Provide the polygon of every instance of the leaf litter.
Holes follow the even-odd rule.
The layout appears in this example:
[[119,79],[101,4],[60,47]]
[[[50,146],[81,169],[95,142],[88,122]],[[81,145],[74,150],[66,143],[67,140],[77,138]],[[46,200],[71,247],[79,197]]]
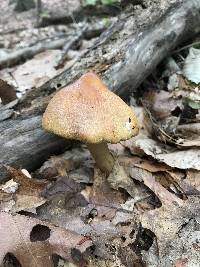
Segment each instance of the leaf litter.
[[6,166],[6,168],[9,175],[9,180],[0,187],[0,197],[2,200],[2,204],[4,204],[0,206],[1,211],[19,212],[20,211],[28,211],[30,210],[34,212],[35,208],[45,203],[47,201],[40,195],[42,191],[46,184],[46,182],[44,181],[32,179],[26,176],[21,170],[17,170],[11,167]]
[[[6,168],[10,178],[0,186],[0,243],[0,261],[5,263],[7,257],[14,257],[24,266],[54,266],[53,259],[55,254],[60,265],[75,266],[184,266],[198,266],[199,262],[200,222],[199,213],[200,182],[199,173],[200,169],[199,130],[200,98],[198,80],[199,72],[193,70],[198,67],[198,53],[194,52],[191,59],[192,48],[183,68],[178,66],[175,60],[171,60],[171,69],[166,65],[163,75],[157,83],[158,88],[145,90],[140,100],[141,106],[135,107],[141,126],[140,134],[134,138],[116,145],[109,145],[110,150],[118,159],[112,172],[108,178],[96,168],[88,150],[83,146],[77,146],[61,155],[53,156],[31,175],[25,170],[18,170],[8,166]],[[61,51],[47,51],[26,62],[13,72],[18,85],[18,92],[35,87],[56,75],[55,62]],[[38,82],[38,67],[41,63],[44,68],[48,65],[47,73],[42,73]],[[12,91],[8,97],[8,102],[13,101],[16,97]],[[163,82],[164,75],[168,78],[168,82]],[[28,73],[23,73],[25,66]],[[51,61],[51,65],[45,61]]]
[[[17,259],[24,267],[33,266],[54,266],[52,258],[55,253],[67,260],[75,263],[80,266],[83,266],[84,262],[83,254],[87,248],[91,247],[92,243],[91,239],[84,239],[84,237],[73,232],[55,226],[49,223],[25,216],[16,214],[12,215],[4,212],[0,212],[0,218],[1,224],[0,233],[1,237],[0,242],[0,262],[2,262],[5,256],[9,254],[14,255]],[[77,263],[76,254],[78,254],[79,260]]]

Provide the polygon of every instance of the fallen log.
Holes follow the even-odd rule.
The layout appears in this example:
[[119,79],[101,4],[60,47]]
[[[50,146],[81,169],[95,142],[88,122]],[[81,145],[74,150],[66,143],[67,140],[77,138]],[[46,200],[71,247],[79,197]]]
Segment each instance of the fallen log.
[[[183,42],[197,35],[200,31],[200,18],[199,14],[200,10],[200,0],[186,1],[188,0],[180,1],[176,0],[168,8],[166,3],[166,10],[158,6],[156,11],[153,7],[148,10],[142,10],[140,14],[135,17],[134,13],[127,14],[121,18],[105,32],[100,37],[96,45],[80,58],[73,66],[45,84],[34,92],[34,96],[43,94],[49,90],[56,89],[57,85],[65,86],[87,71],[92,70],[100,75],[111,90],[122,97],[125,98],[136,89],[160,62],[176,47]],[[29,92],[29,97],[32,92]]]
[[0,123],[0,182],[4,177],[4,172],[1,172],[2,165],[10,165],[22,168],[25,168],[31,171],[39,167],[44,160],[51,155],[55,153],[59,153],[65,149],[69,148],[70,142],[65,139],[60,138],[52,134],[50,134],[44,131],[41,126],[41,116],[32,116],[34,117],[22,118],[18,118],[14,119],[6,120]]
[[[167,2],[164,7],[154,6],[134,12],[123,13],[119,20],[101,35],[94,47],[87,51],[73,66],[39,88],[29,91],[21,104],[16,107],[19,112],[23,106],[30,107],[33,99],[50,94],[56,90],[57,85],[63,86],[71,82],[87,71],[92,70],[99,74],[110,88],[121,96],[126,97],[137,88],[137,87],[151,72],[164,57],[173,49],[181,43],[189,38],[194,37],[200,30],[200,0],[186,1],[178,1]],[[0,123],[1,140],[0,138],[0,164],[8,164],[18,166],[32,170],[40,163],[52,153],[59,150],[66,142],[57,137],[44,133],[40,124],[41,116],[37,117],[32,114],[30,118],[24,119],[9,119]]]

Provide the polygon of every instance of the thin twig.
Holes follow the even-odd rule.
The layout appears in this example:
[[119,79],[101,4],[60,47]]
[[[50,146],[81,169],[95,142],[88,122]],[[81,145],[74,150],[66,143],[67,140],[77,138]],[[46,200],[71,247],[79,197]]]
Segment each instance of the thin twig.
[[16,64],[22,60],[27,59],[25,58],[30,58],[39,53],[50,49],[57,49],[63,47],[66,43],[68,39],[69,38],[61,38],[63,39],[56,40],[49,42],[41,42],[33,46],[20,49],[13,52],[7,54],[7,55],[0,59],[0,68],[7,66],[12,66]]
[[56,68],[58,69],[62,67],[67,58],[69,49],[78,42],[80,41],[87,30],[88,28],[88,26],[84,26],[84,28],[78,33],[76,35],[73,39],[68,42],[67,42],[63,48],[62,56],[60,60],[58,62]]
[[198,42],[194,42],[188,45],[182,47],[173,51],[172,54],[174,54],[186,49],[191,47],[195,45],[200,45],[200,41],[196,41]]

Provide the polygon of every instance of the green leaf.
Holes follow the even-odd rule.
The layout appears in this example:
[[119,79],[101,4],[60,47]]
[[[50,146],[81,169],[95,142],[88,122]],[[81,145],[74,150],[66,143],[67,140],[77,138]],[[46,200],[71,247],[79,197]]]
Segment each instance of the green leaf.
[[104,5],[110,5],[115,4],[120,2],[120,0],[101,0],[101,3]]
[[85,3],[83,4],[88,5],[94,5],[92,6],[96,5],[97,1],[98,0],[86,0],[84,1]]
[[186,100],[187,105],[191,107],[193,109],[200,109],[200,104],[199,100],[198,102],[193,100],[189,98],[184,99]]
[[185,60],[185,62],[183,68],[183,74],[188,80],[194,82],[192,83],[199,84],[200,82],[200,49],[198,49],[191,47],[189,51],[189,53]]
[[103,21],[103,25],[107,28],[111,25],[111,20],[108,18],[103,18],[102,23]]

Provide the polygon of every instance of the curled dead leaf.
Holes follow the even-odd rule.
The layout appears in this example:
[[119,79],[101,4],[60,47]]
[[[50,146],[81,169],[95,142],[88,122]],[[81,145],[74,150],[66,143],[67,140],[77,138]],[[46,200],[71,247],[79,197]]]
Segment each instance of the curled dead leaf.
[[[163,204],[172,206],[175,205],[182,205],[182,200],[174,194],[168,191],[160,182],[161,181],[157,181],[156,173],[155,171],[156,167],[154,168],[152,173],[144,168],[145,164],[141,165],[137,165],[135,162],[135,157],[132,163],[132,158],[126,157],[120,158],[120,163],[121,163],[132,178],[141,182],[145,184],[149,189],[153,191]],[[164,167],[164,165],[160,165],[160,169],[163,170],[163,168],[166,172],[167,168],[168,167]],[[161,172],[159,170],[158,164],[157,168],[157,173]]]

